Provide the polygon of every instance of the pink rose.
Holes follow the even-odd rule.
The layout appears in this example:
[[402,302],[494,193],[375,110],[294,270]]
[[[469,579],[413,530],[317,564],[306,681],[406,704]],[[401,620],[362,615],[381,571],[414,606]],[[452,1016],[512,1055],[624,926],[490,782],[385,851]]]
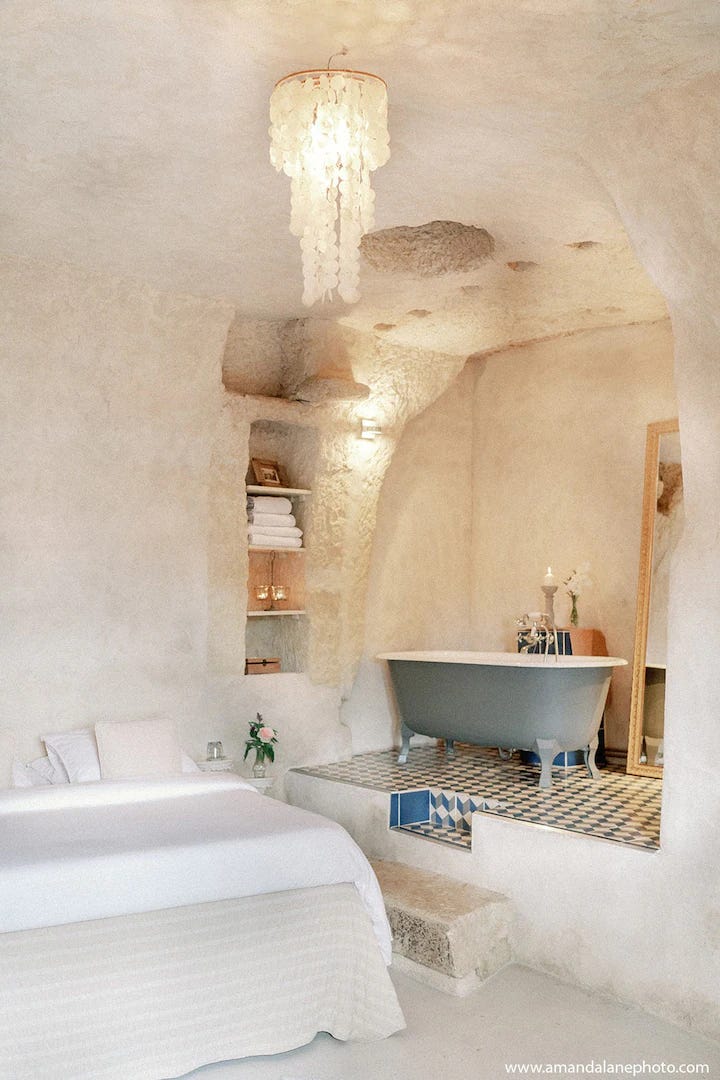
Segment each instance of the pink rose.
[[259,739],[264,742],[268,742],[272,740],[275,735],[274,729],[264,726],[259,729],[258,734]]

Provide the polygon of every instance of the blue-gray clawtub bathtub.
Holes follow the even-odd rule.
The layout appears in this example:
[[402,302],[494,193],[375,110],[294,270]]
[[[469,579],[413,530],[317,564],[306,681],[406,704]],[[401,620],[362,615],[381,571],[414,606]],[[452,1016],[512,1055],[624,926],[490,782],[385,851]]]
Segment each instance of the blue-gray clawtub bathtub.
[[493,652],[434,651],[430,652],[389,652],[378,657],[387,661],[402,724],[402,747],[398,761],[406,763],[411,735],[416,733],[444,739],[450,755],[455,741],[497,747],[501,750],[522,749],[535,752],[541,761],[540,788],[552,786],[552,763],[558,752],[583,750],[589,775],[598,777],[595,759],[599,729],[614,667],[627,665],[624,659],[602,656],[564,656]]

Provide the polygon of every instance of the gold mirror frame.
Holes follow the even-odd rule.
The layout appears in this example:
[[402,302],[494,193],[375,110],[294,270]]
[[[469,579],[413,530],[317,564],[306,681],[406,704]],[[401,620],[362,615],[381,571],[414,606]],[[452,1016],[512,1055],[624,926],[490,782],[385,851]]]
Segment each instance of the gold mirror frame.
[[640,553],[630,713],[626,770],[628,774],[661,778],[663,774],[663,767],[639,762],[642,746],[645,697],[645,678],[648,626],[652,580],[654,533],[657,499],[660,439],[662,435],[679,432],[679,424],[677,418],[648,424],[647,432],[645,462]]

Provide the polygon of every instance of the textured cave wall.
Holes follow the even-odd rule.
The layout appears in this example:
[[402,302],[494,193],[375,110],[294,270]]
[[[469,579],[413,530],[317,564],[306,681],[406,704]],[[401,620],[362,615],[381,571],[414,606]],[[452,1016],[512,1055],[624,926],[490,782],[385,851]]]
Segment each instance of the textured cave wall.
[[447,390],[406,426],[383,482],[374,534],[368,586],[365,601],[365,634],[362,659],[356,680],[342,710],[342,718],[352,729],[353,752],[358,753],[397,745],[398,725],[386,683],[385,665],[376,659],[378,653],[391,650],[470,647],[472,479],[472,423],[474,371],[467,365]]
[[[230,755],[239,756],[249,720],[259,708],[283,733],[277,771],[302,762],[337,759],[350,753],[350,731],[338,719],[342,688],[350,683],[360,657],[367,566],[381,481],[403,424],[454,378],[462,360],[416,350],[379,346],[371,339],[347,331],[344,350],[374,389],[370,404],[387,432],[373,446],[360,442],[357,404],[330,401],[316,407],[256,395],[279,388],[293,337],[276,324],[238,319],[228,304],[159,293],[138,283],[11,258],[3,260],[3,535],[2,715],[21,732],[20,754],[27,759],[40,751],[38,736],[47,731],[89,725],[99,718],[134,716],[164,711],[176,718],[188,752],[200,756],[209,738],[222,738]],[[314,487],[306,509],[308,621],[286,627],[309,660],[305,671],[261,678],[245,676],[245,476],[253,445],[285,456],[297,482]],[[221,383],[221,361],[230,348],[252,360],[245,372],[252,395],[225,392]],[[268,420],[281,424],[279,437],[262,430]]]
[[208,483],[213,428],[220,401],[220,357],[232,309],[223,303],[162,294],[138,284],[86,273],[66,265],[47,266],[7,257],[0,264],[3,301],[2,454],[2,540],[0,568],[3,583],[0,649],[2,722],[17,728],[24,759],[40,753],[38,736],[51,730],[87,725],[101,718],[121,718],[165,711],[176,717],[184,740],[193,743],[202,708],[206,670]]
[[686,1026],[720,1038],[720,911],[716,872],[720,857],[720,789],[717,783],[717,739],[720,693],[715,667],[713,628],[720,622],[720,516],[720,366],[717,359],[720,264],[720,243],[715,223],[720,199],[720,80],[712,77],[673,93],[649,97],[635,108],[607,116],[606,125],[594,131],[587,155],[615,198],[632,241],[644,265],[668,300],[675,346],[675,374],[685,482],[685,526],[671,574],[661,849],[652,855],[596,843],[591,850],[576,837],[563,838],[536,830],[519,830],[509,825],[478,835],[476,873],[485,885],[511,896],[517,912],[515,947],[519,960],[632,1002]]
[[[676,415],[671,328],[668,319],[653,324],[593,330],[500,352],[482,360],[471,360],[453,385],[405,429],[383,484],[368,587],[364,655],[357,681],[343,709],[343,718],[352,725],[354,751],[392,746],[396,722],[380,665],[374,658],[378,652],[403,648],[471,648],[494,650],[514,649],[515,619],[524,611],[540,609],[543,597],[540,587],[548,563],[559,577],[588,560],[596,584],[580,601],[581,625],[602,628],[612,653],[632,660],[646,428],[647,422]],[[631,668],[617,672],[607,718],[608,743],[621,748],[626,746]],[[568,622],[569,602],[561,585],[555,599],[558,624]]]
[[[720,857],[720,790],[717,783],[717,727],[720,714],[720,687],[715,676],[713,627],[720,623],[720,515],[720,367],[718,363],[720,247],[716,225],[720,193],[720,80],[712,77],[670,94],[649,97],[634,109],[610,115],[588,143],[588,159],[614,197],[635,248],[647,270],[666,297],[671,316],[685,487],[685,530],[675,557],[671,583],[661,850],[653,854],[500,821],[478,824],[471,858],[460,865],[436,850],[418,855],[458,877],[506,893],[514,903],[517,918],[513,944],[518,960],[641,1006],[692,1029],[720,1038],[720,911],[716,872]],[[641,427],[638,400],[619,393],[614,415],[621,426],[630,407],[642,455]],[[601,331],[614,336],[610,392],[617,377],[627,391],[630,373],[617,371],[622,352],[616,345],[636,331]],[[645,328],[658,339],[658,362],[667,373],[669,343],[664,325]],[[600,595],[587,599],[587,616],[603,624],[610,613],[598,606]],[[550,352],[548,345],[534,345],[518,358],[521,365]],[[641,369],[653,371],[653,357],[640,350]],[[554,554],[538,552],[539,572]],[[496,648],[507,626],[495,623]],[[475,601],[476,630],[480,623],[480,595]],[[638,529],[640,480],[638,472],[636,522]],[[491,620],[500,603],[496,600],[486,615]],[[534,568],[526,587],[539,583]],[[536,377],[535,390],[550,404]],[[595,559],[595,576],[607,561]],[[619,553],[608,550],[606,557],[616,562]],[[656,406],[665,406],[667,386]],[[482,374],[476,390],[485,394]],[[561,509],[552,493],[550,507]],[[547,494],[538,484],[538,501]]]
[[[370,387],[370,396],[361,402],[328,400],[316,405],[241,393],[245,376],[254,389],[259,354],[248,368],[239,356],[232,360],[232,393],[227,393],[215,432],[211,483],[209,569],[210,590],[209,667],[206,706],[216,737],[225,739],[229,753],[238,754],[246,720],[258,709],[281,733],[276,772],[281,774],[290,766],[347,757],[352,751],[349,727],[339,719],[340,700],[353,683],[363,648],[366,588],[379,494],[397,442],[407,422],[443,392],[463,367],[464,358],[383,343],[374,336],[341,329],[304,332],[297,322],[273,332],[247,326],[232,332],[255,342],[259,353],[265,343],[267,365],[286,373],[322,369],[323,356],[344,357],[346,376]],[[274,619],[265,637],[269,648],[279,633],[298,634],[298,650],[308,659],[303,672],[244,677],[246,623],[244,602],[247,557],[244,539],[245,473],[253,446],[270,448],[260,456],[277,456],[286,469],[291,483],[312,488],[312,495],[302,505],[306,552],[307,617],[289,627],[286,620]],[[359,417],[375,415],[384,432],[373,444],[359,440]],[[322,344],[311,360],[305,355],[307,342]],[[265,442],[256,442],[259,420],[266,429]],[[285,433],[273,439],[272,428]]]
[[720,856],[720,794],[716,770],[717,723],[720,712],[720,686],[714,672],[714,640],[707,630],[720,622],[720,514],[720,366],[717,359],[720,330],[720,235],[716,226],[720,196],[720,77],[712,76],[671,94],[656,95],[619,117],[598,145],[595,167],[615,197],[626,228],[649,274],[666,296],[673,326],[684,484],[685,527],[672,570],[670,594],[663,815],[663,888],[647,902],[658,921],[668,955],[667,977],[674,961],[682,955],[680,985],[700,1024],[720,1035],[717,987],[720,983],[720,908],[717,897],[717,867]]
[[626,749],[631,684],[646,433],[647,423],[677,415],[673,376],[673,340],[669,321],[595,330],[495,354],[477,363],[473,455],[473,551],[471,577],[473,598],[473,647],[484,649],[514,648],[516,618],[524,612],[543,609],[541,586],[546,567],[552,565],[559,587],[554,599],[557,625],[569,625],[570,603],[562,582],[580,564],[589,562],[593,585],[577,601],[581,627],[597,627],[604,632],[610,654],[629,659],[628,668],[616,669],[605,721],[608,746]]

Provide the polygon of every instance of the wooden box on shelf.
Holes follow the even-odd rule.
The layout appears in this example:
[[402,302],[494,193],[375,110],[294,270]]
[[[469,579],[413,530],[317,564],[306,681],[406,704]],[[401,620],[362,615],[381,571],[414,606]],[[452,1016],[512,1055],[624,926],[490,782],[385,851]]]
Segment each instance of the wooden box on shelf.
[[256,675],[274,673],[279,673],[281,670],[281,662],[279,657],[247,657],[245,665],[245,675]]

